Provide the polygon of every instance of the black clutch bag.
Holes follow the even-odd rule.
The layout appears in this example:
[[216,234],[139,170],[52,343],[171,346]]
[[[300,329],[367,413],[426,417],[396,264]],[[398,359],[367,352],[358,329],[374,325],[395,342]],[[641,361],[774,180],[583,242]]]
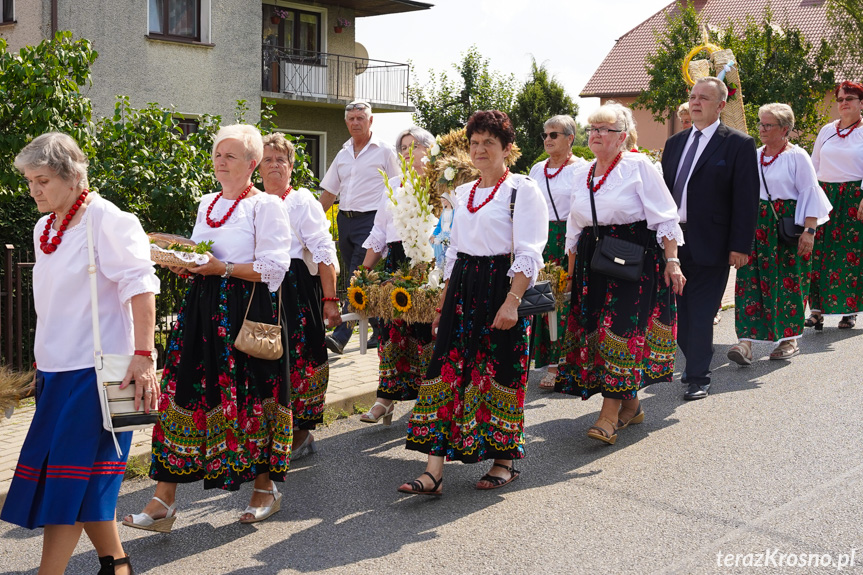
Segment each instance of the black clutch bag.
[[556,305],[551,286],[550,281],[536,282],[534,286],[527,289],[522,296],[522,300],[518,308],[518,316],[521,317],[537,315],[548,313],[556,310]]
[[597,240],[596,248],[591,261],[591,269],[595,272],[608,276],[627,281],[638,281],[642,273],[645,250],[643,246],[619,238],[606,236]]
[[793,217],[783,217],[778,219],[778,232],[779,240],[783,243],[790,246],[797,246],[800,237],[804,230],[803,226],[796,225]]

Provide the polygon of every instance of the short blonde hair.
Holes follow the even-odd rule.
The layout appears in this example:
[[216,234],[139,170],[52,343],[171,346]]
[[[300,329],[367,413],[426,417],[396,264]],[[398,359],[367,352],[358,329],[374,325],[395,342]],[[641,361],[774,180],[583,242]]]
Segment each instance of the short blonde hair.
[[292,142],[287,139],[281,132],[275,132],[263,137],[263,145],[264,149],[269,146],[273,148],[278,153],[282,153],[287,157],[288,163],[292,166],[294,165],[295,157],[295,148]]
[[793,110],[789,105],[782,103],[769,103],[760,107],[758,111],[759,120],[763,113],[769,113],[775,117],[780,127],[787,128],[789,132],[794,129],[795,121]]
[[87,173],[88,159],[73,138],[64,133],[56,132],[49,132],[39,136],[24,147],[14,160],[14,167],[22,173],[27,169],[49,168],[65,181],[72,183],[76,183],[79,190],[85,189],[88,185]]
[[682,120],[684,115],[692,117],[689,108],[689,102],[684,102],[678,107],[677,114],[678,118]]
[[240,141],[245,149],[245,161],[255,160],[257,166],[260,162],[263,155],[263,141],[259,130],[253,126],[245,124],[236,124],[222,127],[215,136],[212,149],[212,159],[215,163],[215,156],[217,148],[223,141],[231,139]]
[[625,131],[626,137],[620,147],[621,150],[628,149],[627,144],[637,139],[636,124],[630,109],[615,101],[611,100],[601,106],[588,117],[588,124],[603,123],[609,123],[616,129]]

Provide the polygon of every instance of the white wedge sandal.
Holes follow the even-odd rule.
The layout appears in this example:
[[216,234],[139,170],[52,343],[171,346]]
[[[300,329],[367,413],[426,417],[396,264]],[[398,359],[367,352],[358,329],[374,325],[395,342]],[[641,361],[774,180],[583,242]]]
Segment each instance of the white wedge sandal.
[[247,507],[241,515],[249,514],[254,517],[248,520],[240,519],[239,522],[243,524],[249,524],[263,521],[280,510],[280,502],[283,495],[277,491],[276,483],[272,482],[272,490],[264,490],[253,487],[254,492],[270,494],[275,498],[273,502],[270,506],[260,507]]
[[139,529],[163,533],[170,533],[177,516],[176,509],[176,502],[169,506],[161,499],[155,496],[151,498],[156,501],[164,507],[167,511],[167,515],[163,518],[155,519],[146,513],[131,514],[132,521],[122,521],[123,525]]

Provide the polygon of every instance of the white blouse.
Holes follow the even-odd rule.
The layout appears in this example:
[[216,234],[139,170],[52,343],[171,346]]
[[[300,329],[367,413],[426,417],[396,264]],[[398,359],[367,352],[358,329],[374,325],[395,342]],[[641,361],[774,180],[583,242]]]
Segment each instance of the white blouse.
[[840,138],[836,132],[837,120],[826,125],[820,130],[813,148],[812,161],[819,181],[831,183],[857,181],[863,179],[863,122],[845,138]]
[[60,372],[94,367],[94,352],[86,220],[91,219],[97,268],[97,286],[101,343],[104,353],[131,355],[135,348],[131,305],[130,298],[143,293],[159,293],[160,282],[156,276],[149,252],[149,241],[139,221],[134,215],[124,212],[95,193],[91,193],[92,199],[78,224],[66,230],[56,253],[44,254],[39,247],[39,239],[47,222],[47,215],[39,220],[34,229],[35,263],[33,270],[33,288],[37,321],[34,345],[34,352],[39,371]]
[[[795,223],[802,226],[807,217],[816,217],[818,226],[828,221],[832,206],[819,184],[810,158],[806,151],[793,144],[790,149],[783,152],[768,166],[761,166],[759,161],[759,168],[763,173],[773,200],[796,200]],[[768,201],[768,194],[759,175],[760,199]],[[764,146],[757,149],[759,159]],[[765,161],[769,161],[769,157],[765,157]]]
[[314,262],[330,265],[337,260],[335,244],[329,230],[329,224],[322,206],[308,189],[304,188],[293,189],[284,200],[284,206],[287,211],[292,232],[292,239],[290,247],[290,258],[295,259],[302,259],[303,245],[312,253]]
[[[381,199],[380,204],[377,209],[373,227],[367,239],[362,245],[363,248],[371,249],[376,253],[386,255],[387,244],[393,242],[402,241],[395,226],[392,212],[390,208],[392,202],[388,194],[388,190],[384,188]],[[398,176],[389,180],[394,190],[400,186],[402,177]]]
[[[443,279],[449,279],[459,252],[477,256],[488,256],[514,253],[513,261],[507,276],[512,277],[518,272],[524,273],[530,280],[529,287],[533,285],[543,264],[542,254],[548,238],[548,225],[547,210],[540,190],[535,181],[528,177],[518,174],[511,174],[502,184],[491,201],[473,214],[466,208],[474,181],[458,187],[455,194],[455,202],[450,243],[446,253],[446,265]],[[493,186],[477,188],[474,200],[475,206],[483,203],[494,190]],[[513,187],[518,187],[513,217],[510,214],[510,200]]]
[[[575,162],[566,166],[558,175],[547,181],[544,168],[546,164],[546,160],[537,163],[530,170],[529,176],[536,181],[548,208],[548,217],[550,221],[566,221],[569,215],[570,209],[571,197],[575,187],[574,175],[580,167],[589,163],[582,158],[573,155]],[[549,199],[549,188],[554,202],[554,206]],[[556,169],[548,169],[552,175],[558,170]],[[554,207],[558,210],[556,218]]]
[[[657,232],[657,241],[661,246],[663,237],[676,240],[678,245],[683,245],[683,233],[679,224],[678,208],[662,177],[647,157],[642,153],[624,152],[622,157],[595,196],[598,225],[623,225],[646,220],[648,228]],[[586,180],[592,163],[581,167],[574,176],[576,184],[571,209],[567,223],[566,248],[567,253],[574,253],[577,242],[583,229],[593,225],[590,198]],[[599,184],[602,174],[594,178],[594,185]]]
[[[228,220],[220,228],[211,228],[206,221],[207,211],[218,193],[205,194],[201,199],[191,239],[196,242],[213,241],[212,254],[220,260],[235,263],[253,263],[253,269],[260,274],[271,292],[277,292],[290,265],[291,234],[286,210],[279,197],[261,192],[241,200]],[[211,220],[219,221],[236,201],[219,198],[210,215]]]

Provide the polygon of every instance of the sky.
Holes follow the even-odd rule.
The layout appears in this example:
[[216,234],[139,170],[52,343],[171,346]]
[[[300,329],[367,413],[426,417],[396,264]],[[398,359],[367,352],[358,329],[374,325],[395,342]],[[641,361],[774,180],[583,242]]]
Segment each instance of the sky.
[[[547,68],[579,105],[578,121],[583,124],[588,114],[599,106],[598,98],[577,98],[578,94],[611,49],[618,38],[669,4],[669,0],[423,0],[434,5],[430,10],[357,19],[356,40],[367,48],[370,58],[398,62],[412,61],[411,82],[423,85],[429,80],[428,70],[452,70],[452,64],[459,62],[469,47],[475,44],[482,56],[490,61],[490,68],[506,74],[513,73],[521,83],[529,76],[531,56]],[[375,114],[373,132],[390,142],[399,132],[412,124],[410,114],[389,114]]]

